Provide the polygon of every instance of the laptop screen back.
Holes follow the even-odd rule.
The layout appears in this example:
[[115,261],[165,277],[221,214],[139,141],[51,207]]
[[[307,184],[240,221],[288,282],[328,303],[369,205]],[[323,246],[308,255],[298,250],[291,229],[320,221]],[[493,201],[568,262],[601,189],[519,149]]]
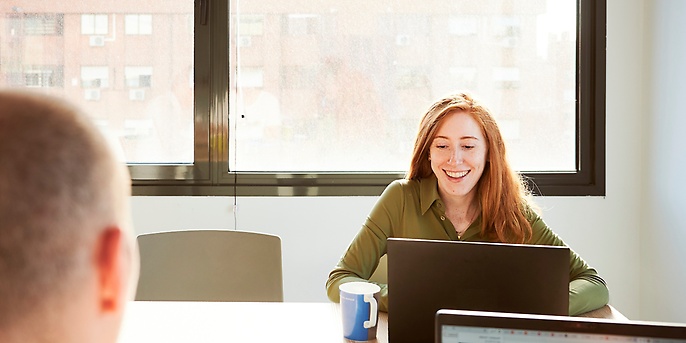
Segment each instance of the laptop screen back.
[[388,238],[388,315],[389,337],[394,343],[415,342],[432,342],[434,338],[434,316],[440,308],[454,309],[564,315],[568,314],[569,270],[570,250],[562,247],[447,241],[394,238]]
[[603,342],[628,343],[686,343],[686,325],[666,323],[656,323],[629,321],[624,322],[607,320],[575,317],[537,315],[454,310],[439,310],[436,315],[436,343],[496,343],[517,342],[540,343],[599,343]]

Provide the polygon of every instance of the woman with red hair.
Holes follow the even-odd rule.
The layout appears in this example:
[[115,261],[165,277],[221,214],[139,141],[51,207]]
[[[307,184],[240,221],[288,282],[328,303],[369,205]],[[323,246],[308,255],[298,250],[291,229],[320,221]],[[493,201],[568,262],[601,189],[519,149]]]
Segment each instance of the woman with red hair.
[[[505,145],[496,122],[488,109],[467,93],[458,93],[441,99],[432,105],[422,118],[415,143],[410,167],[405,179],[394,181],[386,188],[373,208],[365,223],[327,280],[327,292],[331,301],[339,301],[338,285],[348,282],[368,280],[377,267],[379,260],[386,252],[386,238],[395,237],[566,246],[564,242],[549,228],[535,211],[531,196],[522,179],[510,166],[507,160]],[[596,271],[571,250],[569,301],[569,314],[574,315],[597,309],[607,304],[609,295],[605,282]],[[382,287],[380,309],[387,310],[388,285],[378,284]]]

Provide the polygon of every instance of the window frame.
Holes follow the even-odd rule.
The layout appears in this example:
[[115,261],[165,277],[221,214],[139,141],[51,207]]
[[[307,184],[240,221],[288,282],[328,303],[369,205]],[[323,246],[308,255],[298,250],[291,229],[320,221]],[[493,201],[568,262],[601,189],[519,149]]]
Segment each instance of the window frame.
[[[224,1],[197,0],[195,9],[195,162],[191,164],[168,165],[152,164],[128,164],[133,178],[133,195],[164,195],[187,196],[203,195],[248,196],[377,196],[392,181],[404,177],[404,173],[341,172],[333,173],[253,173],[229,171],[229,111],[229,41],[229,3]],[[605,168],[606,15],[606,0],[577,0],[577,27],[578,47],[577,51],[576,120],[577,133],[576,160],[577,170],[573,172],[526,172],[522,174],[535,195],[556,196],[605,196]]]
[[[124,17],[124,34],[128,36],[149,36],[153,34],[153,29],[154,25],[152,21],[152,14],[131,13],[133,14],[126,14]],[[141,18],[145,18],[149,19],[149,27],[146,25],[142,25],[143,19]],[[130,26],[135,22],[135,28]]]
[[[108,35],[110,31],[109,27],[110,23],[110,19],[108,14],[96,13],[82,13],[81,16],[81,35],[86,35],[90,36],[97,35]],[[102,19],[103,17],[105,21],[103,32],[97,31],[102,27],[99,27],[98,19]],[[91,23],[85,23],[86,18],[91,18],[93,22]],[[92,24],[92,28],[91,25],[86,24]]]

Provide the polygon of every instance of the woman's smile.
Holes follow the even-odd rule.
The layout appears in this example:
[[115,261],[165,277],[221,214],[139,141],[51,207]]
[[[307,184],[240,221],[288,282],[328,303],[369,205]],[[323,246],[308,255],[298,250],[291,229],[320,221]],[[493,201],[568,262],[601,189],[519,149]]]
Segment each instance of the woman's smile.
[[470,170],[462,171],[452,171],[444,170],[447,175],[451,178],[460,179],[464,178],[468,173],[469,175]]

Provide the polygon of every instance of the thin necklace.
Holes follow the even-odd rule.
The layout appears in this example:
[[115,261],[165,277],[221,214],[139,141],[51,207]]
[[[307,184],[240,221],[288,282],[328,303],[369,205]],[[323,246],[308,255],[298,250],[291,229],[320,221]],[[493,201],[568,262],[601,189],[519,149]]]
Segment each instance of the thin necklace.
[[464,234],[469,228],[473,222],[475,220],[478,213],[478,208],[472,211],[474,212],[467,218],[471,218],[468,221],[468,226],[463,229],[465,230],[459,231],[456,230],[456,231],[458,239],[461,239]]

